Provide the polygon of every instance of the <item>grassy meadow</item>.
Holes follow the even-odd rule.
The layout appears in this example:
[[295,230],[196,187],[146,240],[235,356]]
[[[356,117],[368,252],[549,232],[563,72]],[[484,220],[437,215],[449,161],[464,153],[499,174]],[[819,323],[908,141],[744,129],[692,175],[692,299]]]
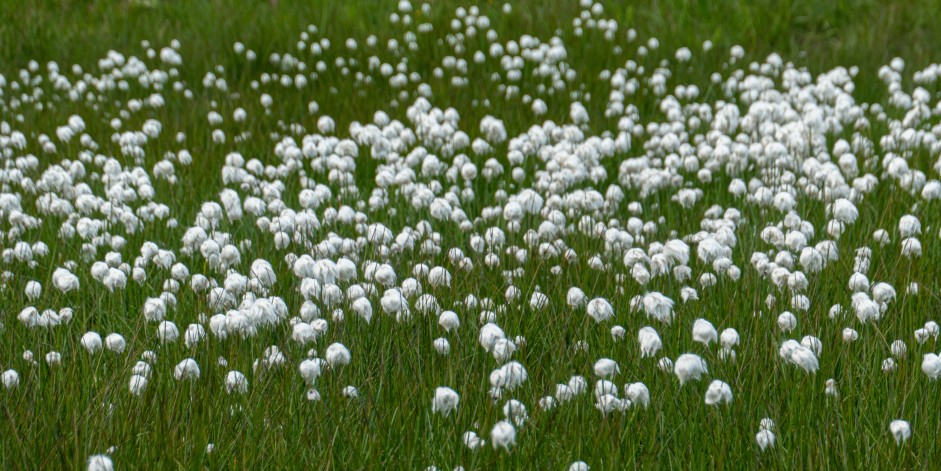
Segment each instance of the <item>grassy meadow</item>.
[[[194,0],[8,0],[0,12],[0,370],[6,372],[0,390],[0,468],[11,469],[468,469],[618,469],[932,469],[941,457],[941,358],[933,374],[941,309],[941,100],[940,76],[941,1],[612,1],[434,2]],[[690,352],[709,366],[700,379],[681,380],[680,356]],[[663,347],[645,357],[637,334],[645,325],[655,328]],[[437,387],[450,387],[461,399],[450,414],[435,400]],[[813,368],[781,352],[790,338],[813,357]],[[512,361],[526,369],[521,385],[493,372]],[[714,379],[731,388],[730,402],[707,404]],[[669,298],[670,320],[659,320],[652,292]],[[480,336],[491,323],[501,330],[499,347]],[[649,404],[627,393],[634,382],[649,389]],[[594,299],[604,300],[613,311],[596,322]],[[454,311],[461,325],[446,331],[441,314]],[[316,379],[298,372],[304,360],[319,365]],[[314,326],[313,340],[298,341],[299,324]],[[105,343],[91,354],[87,332],[96,332]],[[187,358],[198,364],[198,373],[176,374]],[[233,370],[246,376],[244,392],[228,379]],[[513,428],[513,439],[492,432],[499,422]],[[158,317],[144,312],[153,298],[164,308]],[[601,359],[614,360],[617,372],[599,372]],[[464,437],[470,430],[483,440],[475,450]],[[349,364],[330,347],[337,343],[349,350]],[[323,261],[305,273],[299,258]],[[705,319],[714,329],[694,330],[696,319]],[[763,430],[773,433],[770,445],[755,438]],[[135,394],[133,374],[147,381]],[[889,423],[906,420],[907,435]]]

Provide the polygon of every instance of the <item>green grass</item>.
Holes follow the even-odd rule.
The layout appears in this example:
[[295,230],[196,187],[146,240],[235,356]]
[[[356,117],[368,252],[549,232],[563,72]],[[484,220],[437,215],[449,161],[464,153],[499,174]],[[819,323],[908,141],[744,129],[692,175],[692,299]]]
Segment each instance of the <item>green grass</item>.
[[[313,346],[321,356],[332,342],[342,342],[353,352],[351,365],[325,374],[316,384],[324,401],[309,404],[297,367],[307,351],[292,342],[288,323],[246,340],[208,338],[196,348],[158,343],[155,327],[139,313],[146,298],[158,295],[169,274],[150,267],[147,282],[111,294],[91,277],[78,242],[58,242],[59,216],[44,216],[42,226],[23,232],[22,240],[48,242],[51,253],[32,267],[17,261],[2,264],[14,277],[4,286],[0,308],[0,370],[15,369],[21,375],[18,389],[0,391],[0,468],[83,468],[88,457],[114,446],[116,468],[314,469],[453,469],[563,469],[578,459],[597,469],[654,468],[931,468],[941,457],[941,390],[920,371],[921,355],[937,349],[934,339],[918,346],[911,333],[940,312],[941,202],[926,203],[884,181],[860,208],[860,218],[839,241],[841,259],[813,278],[806,294],[813,304],[792,334],[780,334],[774,320],[787,306],[787,296],[759,278],[748,262],[751,252],[767,249],[756,235],[782,215],[738,201],[726,192],[731,177],[717,172],[712,183],[699,185],[707,195],[693,210],[683,210],[664,192],[644,200],[645,217],[665,216],[655,240],[698,232],[703,212],[713,203],[743,211],[734,261],[744,272],[738,284],[724,278],[690,304],[677,303],[677,322],[658,329],[670,358],[691,350],[707,359],[710,376],[728,382],[736,395],[731,405],[711,409],[702,403],[708,380],[683,386],[657,369],[655,359],[640,360],[635,332],[651,321],[628,309],[632,297],[646,290],[631,281],[620,292],[612,274],[590,269],[587,258],[604,250],[604,240],[565,236],[580,258],[557,277],[536,256],[519,265],[527,275],[515,281],[525,302],[507,305],[497,318],[507,334],[528,339],[515,357],[530,372],[527,384],[504,397],[522,400],[531,415],[511,452],[466,449],[459,437],[470,429],[487,439],[493,423],[503,419],[502,402],[489,402],[487,374],[497,365],[477,344],[477,311],[461,312],[462,329],[446,336],[432,316],[401,323],[381,313],[377,298],[371,325],[349,314]],[[158,1],[151,8],[124,1],[11,0],[0,9],[0,71],[11,83],[30,61],[58,63],[64,74],[76,63],[91,74],[109,50],[145,58],[144,39],[158,50],[176,39],[181,42],[179,77],[195,95],[190,101],[167,86],[165,107],[133,113],[121,130],[138,130],[148,118],[163,122],[162,136],[148,142],[142,168],[149,172],[167,151],[190,150],[194,165],[176,168],[177,186],[155,179],[156,201],[168,205],[181,226],[171,229],[160,220],[127,237],[123,260],[132,264],[145,240],[176,251],[204,201],[217,200],[225,155],[234,151],[269,164],[279,164],[270,134],[288,135],[279,122],[298,123],[313,134],[320,114],[333,117],[342,138],[353,121],[369,122],[378,109],[401,121],[415,94],[391,107],[399,92],[379,77],[371,87],[359,87],[332,66],[348,36],[358,39],[361,70],[372,53],[391,63],[403,59],[431,85],[435,107],[458,109],[462,128],[474,139],[486,114],[502,118],[512,138],[540,121],[519,98],[502,98],[489,75],[498,63],[468,64],[470,87],[455,91],[431,72],[453,50],[435,41],[445,35],[456,4],[435,1],[427,18],[416,9],[416,22],[432,21],[435,32],[418,36],[419,52],[364,48],[366,35],[402,41],[405,26],[388,24],[397,2]],[[690,63],[674,68],[668,85],[697,84],[707,104],[724,98],[721,88],[708,80],[713,71],[728,75],[728,49],[735,44],[746,48],[745,66],[774,52],[815,74],[840,66],[858,66],[856,102],[886,103],[886,86],[875,73],[894,56],[906,59],[905,85],[910,92],[912,72],[941,60],[941,1],[665,1],[605,2],[605,16],[618,20],[619,57],[597,31],[574,36],[571,19],[579,14],[578,2],[521,2],[507,16],[499,13],[502,1],[479,4],[503,42],[527,33],[546,41],[555,34],[564,40],[590,119],[586,133],[617,132],[617,120],[603,117],[610,84],[597,76],[632,59],[651,70],[684,45],[694,52]],[[103,153],[134,166],[111,141],[109,123],[129,101],[152,93],[132,82],[129,91],[109,91],[95,109],[86,103],[50,100],[45,110],[0,108],[0,119],[26,134],[41,169],[26,174],[36,180],[49,165],[77,157],[81,144],[57,142],[54,130],[79,113]],[[594,381],[591,365],[606,356],[622,365],[616,384],[643,381],[651,391],[651,406],[602,417],[587,394],[551,412],[540,411],[536,402],[575,373]],[[871,233],[880,226],[893,233],[893,243],[874,251],[868,279],[893,284],[900,296],[881,323],[862,325],[849,315],[837,323],[826,318],[831,304],[849,305],[848,280],[856,248],[871,245]],[[319,59],[296,51],[295,42],[310,24],[333,43],[322,58],[331,68],[302,90],[269,84],[263,91],[274,98],[271,115],[265,115],[251,81],[279,70],[267,60],[271,53],[291,52],[312,66]],[[470,293],[502,302],[508,282],[476,256],[474,271],[463,273],[442,254],[424,258],[415,251],[390,260],[402,280],[417,262],[446,266],[455,276],[451,290],[426,287],[446,309]],[[246,220],[219,228],[254,245],[236,268],[245,274],[256,257],[272,261],[280,281],[271,292],[285,300],[294,316],[303,302],[296,280],[270,238]],[[690,327],[699,316],[743,334],[737,363],[721,363],[716,347],[707,350],[691,342]],[[777,357],[781,340],[816,334],[824,343],[820,372],[809,376]],[[568,287],[579,286],[591,297],[606,297],[615,306],[616,320],[600,326],[565,306]],[[910,212],[922,219],[924,257],[910,261],[899,256],[897,218]],[[54,329],[27,329],[16,318],[25,306],[75,309],[73,323]],[[497,152],[508,173],[492,182],[474,181],[477,198],[463,206],[470,216],[495,203],[494,191],[516,192],[504,151]],[[129,343],[125,354],[86,355],[78,340],[88,330],[123,333]],[[179,306],[168,315],[182,330],[202,313],[213,315],[206,299],[183,287],[178,294]],[[396,231],[430,217],[428,211],[407,211],[407,198],[393,194],[397,215],[383,209],[369,215]],[[147,391],[139,398],[127,393],[130,370],[146,349],[159,355]],[[52,287],[51,272],[69,260],[77,261],[82,290],[62,295]],[[431,413],[431,399],[436,386],[450,386],[461,394],[460,409],[448,419]],[[378,165],[361,146],[355,177],[363,198],[370,196]],[[285,368],[253,375],[252,364],[271,345],[278,345],[288,360]],[[644,93],[627,99],[639,109],[642,123],[667,121],[653,95]],[[816,226],[817,241],[826,237],[824,203],[801,198],[799,211]],[[762,453],[753,439],[763,416],[776,420],[777,447]],[[910,352],[892,376],[880,373],[891,342],[901,338]],[[197,360],[203,375],[194,384],[175,382],[172,367],[187,356]],[[245,372],[251,385],[245,396],[226,396],[223,381],[229,369]],[[568,122],[570,96],[543,96],[550,108],[544,119]],[[888,423],[898,417],[912,422],[913,438],[899,448],[888,433]],[[451,225],[435,226],[446,246],[468,247],[470,235]],[[206,115],[215,109],[225,117],[226,144],[213,144]],[[641,155],[643,142],[636,142],[631,152],[606,161],[608,177],[599,191],[616,181],[620,160]],[[921,149],[909,161],[932,180],[937,156]],[[229,93],[202,87],[204,75],[221,64]],[[553,301],[547,311],[533,312],[526,301],[537,286]],[[5,181],[2,192],[21,192],[23,211],[34,215],[38,198]],[[212,274],[202,257],[176,254],[192,273]],[[679,283],[663,277],[648,286],[678,300]],[[519,88],[535,97],[540,82],[528,64]],[[284,202],[295,207],[301,184],[296,176],[285,181]],[[22,292],[28,280],[43,282],[42,298],[31,303]],[[358,236],[352,227],[326,224],[318,235]],[[452,345],[449,357],[436,356],[431,341],[445,335]],[[58,144],[56,155],[44,154],[36,140],[44,132]],[[259,54],[251,63],[232,52],[237,40]],[[635,48],[654,36],[660,48],[642,59]],[[42,357],[52,349],[63,353],[63,365],[50,369]],[[860,342],[844,344],[840,331],[850,325],[860,332]],[[874,120],[866,135],[878,145],[886,126]],[[836,400],[823,394],[826,379],[835,378],[841,394]],[[627,339],[616,343],[608,333],[615,323],[627,328]],[[333,186],[332,207],[356,203]],[[359,389],[360,399],[348,400],[340,391],[349,384]],[[631,189],[616,216],[625,218],[627,203],[641,198]],[[244,125],[230,118],[238,106],[249,111]],[[465,42],[468,52],[487,44],[480,35]],[[903,294],[912,280],[922,287],[918,298]],[[21,360],[27,348],[37,356],[38,367]],[[588,353],[572,352],[578,339],[590,343]],[[507,245],[525,245],[521,234],[508,234]],[[694,277],[711,269],[693,259]],[[861,166],[861,171],[881,175],[881,165]],[[306,113],[312,99],[321,105],[317,116]],[[253,137],[237,144],[232,137],[244,130]],[[308,169],[308,176],[325,183],[328,176]],[[633,44],[624,40],[629,27],[639,34]],[[764,305],[768,293],[779,298],[774,308]],[[529,161],[528,185],[539,164]],[[176,131],[187,134],[183,145],[173,140]],[[3,235],[0,249],[9,249],[12,239]],[[716,46],[703,54],[705,39]],[[938,89],[926,85],[936,103]],[[613,272],[626,272],[617,260]]]

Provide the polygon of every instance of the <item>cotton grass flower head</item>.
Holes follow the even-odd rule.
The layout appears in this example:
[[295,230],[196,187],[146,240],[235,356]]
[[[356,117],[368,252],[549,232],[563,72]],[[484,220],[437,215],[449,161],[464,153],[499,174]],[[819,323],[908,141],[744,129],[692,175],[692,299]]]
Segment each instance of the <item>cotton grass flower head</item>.
[[669,298],[658,292],[651,292],[644,295],[643,300],[643,307],[648,317],[659,321],[668,324],[673,320],[673,308],[674,302]]
[[626,397],[635,404],[641,404],[644,408],[648,407],[650,400],[650,394],[646,385],[639,382],[626,384],[624,388]]
[[897,369],[896,361],[892,358],[887,358],[883,360],[881,368],[884,374],[889,374],[893,372]]
[[660,337],[656,330],[651,327],[647,326],[641,328],[638,332],[638,341],[640,348],[642,358],[653,357],[662,347],[662,342]]
[[102,454],[89,456],[86,465],[86,471],[114,471],[114,466],[112,461],[109,456]]
[[174,322],[163,320],[158,326],[157,331],[158,339],[164,344],[176,342],[179,338],[179,329]]
[[557,406],[558,402],[555,397],[551,396],[543,396],[538,402],[538,407],[542,410],[547,412],[553,410]]
[[941,378],[941,358],[939,355],[932,353],[928,353],[923,355],[921,366],[921,369],[924,374],[928,376],[929,380],[935,381]]
[[143,393],[146,388],[148,384],[148,380],[144,375],[135,374],[131,376],[128,384],[129,390],[132,395],[139,396]]
[[456,331],[460,326],[460,320],[458,316],[455,312],[451,311],[443,311],[438,317],[438,324],[447,332]]
[[692,337],[694,341],[701,343],[705,346],[708,347],[711,342],[717,341],[718,334],[712,323],[705,319],[700,318],[694,322],[692,332]]
[[117,333],[113,333],[106,336],[104,344],[107,349],[115,353],[121,353],[125,350],[126,346],[126,342],[123,336]]
[[586,312],[589,317],[593,319],[597,324],[608,320],[614,316],[614,311],[612,306],[606,299],[600,298],[596,298],[587,303]]
[[838,198],[832,205],[831,210],[833,217],[837,220],[846,224],[853,224],[859,216],[859,212],[853,203],[844,198]]
[[779,355],[785,360],[799,367],[808,373],[815,373],[819,367],[819,362],[813,350],[793,340],[788,340],[783,342],[779,349]]
[[589,468],[588,464],[583,461],[576,461],[571,464],[568,469],[570,471],[589,471],[590,468]]
[[200,378],[200,370],[196,361],[191,358],[188,358],[183,360],[174,367],[174,378],[178,381],[189,380],[194,381]]
[[348,399],[359,399],[359,389],[352,385],[350,385],[343,388],[340,393],[344,397]]
[[732,349],[738,345],[740,341],[739,333],[735,329],[731,328],[725,328],[722,332],[719,338],[721,344],[724,348],[728,349]]
[[619,373],[620,369],[618,365],[614,360],[608,358],[604,358],[595,362],[593,369],[596,376],[603,378],[609,378]]
[[507,451],[516,444],[516,429],[509,421],[505,420],[496,423],[491,430],[490,435],[490,440],[494,449],[502,448]]
[[14,389],[18,386],[20,381],[18,372],[12,369],[8,369],[1,374],[0,378],[4,387],[8,390]]
[[573,309],[579,309],[587,305],[588,299],[584,292],[579,288],[575,287],[571,287],[568,291],[566,297],[566,301],[569,307]]
[[844,342],[849,343],[853,342],[858,340],[859,336],[858,332],[854,329],[848,327],[843,329],[842,334],[842,338]]
[[567,384],[557,384],[555,390],[554,394],[554,398],[560,403],[565,403],[573,399],[576,395],[572,388]]
[[668,374],[672,372],[674,368],[674,363],[669,357],[663,357],[658,360],[657,366],[660,371],[666,374]]
[[617,397],[611,394],[604,394],[597,398],[595,406],[601,413],[604,416],[621,409],[622,405],[622,401]]
[[927,321],[923,327],[928,333],[933,338],[937,339],[941,333],[941,327],[937,322],[933,321]]
[[674,373],[677,377],[682,385],[691,380],[699,380],[703,374],[708,372],[706,362],[698,355],[690,353],[685,353],[678,357],[673,368]]
[[611,327],[610,333],[613,340],[617,342],[623,340],[627,332],[625,328],[619,325]]
[[791,331],[795,329],[797,325],[797,319],[795,315],[789,311],[785,311],[777,317],[777,324],[780,330],[786,333]]
[[323,360],[319,359],[305,359],[299,364],[298,369],[301,376],[307,384],[314,384],[321,374]]
[[900,445],[911,437],[911,428],[909,422],[902,420],[893,420],[889,426],[890,433],[891,433],[898,445]]
[[900,218],[898,225],[899,234],[904,238],[920,235],[922,231],[921,222],[914,215],[905,215]]
[[505,403],[502,409],[505,417],[509,420],[517,427],[523,427],[528,419],[529,418],[526,406],[521,402],[515,399],[511,399]]
[[46,364],[50,367],[61,365],[62,357],[61,353],[54,351],[46,353],[45,358]]
[[812,351],[815,355],[819,357],[822,353],[823,344],[818,337],[808,335],[802,338],[801,345],[807,348]]
[[238,371],[229,371],[226,376],[225,381],[225,389],[227,394],[245,394],[248,390],[248,381],[244,374]]
[[93,354],[101,350],[102,346],[102,340],[100,335],[95,332],[91,331],[84,334],[81,338],[80,343],[86,350],[89,354]]
[[504,363],[510,359],[517,348],[514,342],[505,338],[497,339],[492,350],[492,354],[495,360],[500,363]]
[[768,429],[762,429],[756,434],[755,439],[758,446],[761,451],[764,451],[769,448],[773,448],[775,444],[776,440],[775,434],[772,430]]
[[610,395],[617,396],[618,392],[618,386],[614,383],[607,380],[602,379],[595,382],[593,393],[596,399],[600,398],[602,396],[610,394]]
[[480,345],[488,352],[492,351],[497,340],[506,338],[506,335],[500,327],[491,322],[483,326],[479,331],[478,338]]
[[486,441],[480,438],[475,432],[471,431],[466,431],[462,436],[462,441],[467,448],[474,451],[482,447],[486,444]]
[[351,359],[351,355],[349,350],[342,343],[332,343],[327,349],[325,355],[326,361],[329,366],[333,368],[350,364]]
[[567,383],[567,387],[569,388],[573,395],[577,396],[587,392],[588,384],[584,377],[576,375],[571,377]]
[[449,341],[445,338],[441,337],[434,340],[433,342],[433,346],[436,352],[440,355],[445,356],[450,353],[450,345]]
[[718,405],[724,403],[731,403],[732,399],[732,392],[730,386],[726,383],[719,380],[714,380],[709,386],[705,394],[705,403],[708,405]]
[[439,413],[446,417],[452,412],[458,409],[459,396],[453,389],[446,387],[437,387],[434,396],[432,403],[432,413]]
[[890,346],[890,349],[892,356],[898,359],[905,358],[907,351],[907,347],[904,341],[900,339],[896,339]]

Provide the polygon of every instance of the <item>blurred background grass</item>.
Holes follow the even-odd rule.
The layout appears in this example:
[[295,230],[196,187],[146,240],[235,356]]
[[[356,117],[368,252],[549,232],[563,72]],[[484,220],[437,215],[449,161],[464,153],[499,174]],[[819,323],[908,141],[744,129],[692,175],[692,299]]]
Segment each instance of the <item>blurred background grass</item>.
[[[263,54],[276,45],[292,44],[306,25],[315,23],[326,37],[338,32],[348,36],[361,37],[388,28],[388,15],[395,10],[397,2],[364,0],[332,1],[204,0],[6,0],[0,14],[0,69],[8,70],[24,66],[31,58],[40,62],[65,58],[81,63],[97,59],[110,49],[121,50],[136,46],[144,38],[163,45],[172,39],[180,39],[185,57],[199,58],[209,64],[224,63],[232,43],[241,40]],[[739,43],[756,59],[775,51],[815,72],[838,65],[858,65],[863,72],[871,72],[898,55],[916,67],[931,63],[933,50],[941,41],[941,0],[910,1],[902,0],[877,1],[865,0],[807,1],[744,0],[732,1],[692,0],[640,0],[627,2],[604,1],[606,16],[618,20],[622,32],[633,27],[641,38],[658,37],[662,47],[670,49],[687,46],[696,51],[703,40],[711,39],[721,51]],[[579,11],[578,1],[527,0],[513,3],[515,29],[521,33],[551,34],[557,28],[569,24]],[[503,1],[477,2],[483,14],[496,18]],[[431,2],[435,13],[442,13],[474,2]],[[860,92],[875,93],[879,88],[877,84]]]

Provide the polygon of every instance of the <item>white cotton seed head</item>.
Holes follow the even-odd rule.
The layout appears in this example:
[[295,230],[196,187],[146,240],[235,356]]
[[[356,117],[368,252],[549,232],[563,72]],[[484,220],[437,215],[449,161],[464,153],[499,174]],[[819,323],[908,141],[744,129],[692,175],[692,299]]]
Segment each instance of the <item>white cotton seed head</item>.
[[610,332],[613,340],[616,342],[623,340],[627,332],[625,328],[619,325],[611,327]]
[[921,367],[924,374],[928,376],[929,380],[934,381],[941,377],[941,357],[933,353],[928,353],[923,356]]
[[438,413],[446,417],[458,408],[459,400],[459,396],[453,389],[446,387],[437,387],[434,396],[432,403],[432,413]]
[[766,429],[762,429],[755,435],[756,442],[760,450],[764,451],[769,448],[773,448],[775,444],[776,439],[775,435],[772,430]]
[[845,198],[839,198],[832,204],[831,211],[833,216],[836,220],[846,224],[853,224],[860,214],[854,204]]
[[341,366],[349,364],[351,360],[351,356],[350,352],[343,344],[337,343],[333,343],[327,348],[325,356],[328,365],[335,368]]
[[89,457],[86,466],[86,471],[113,471],[114,469],[113,463],[110,457],[106,455],[102,454],[97,454]]
[[941,328],[937,322],[933,321],[929,321],[925,323],[923,328],[927,331],[930,336],[937,339],[941,333]]
[[705,403],[708,405],[717,405],[725,403],[730,403],[732,400],[732,392],[730,386],[725,382],[718,380],[714,380],[709,386],[705,394]]
[[708,372],[706,362],[700,356],[691,353],[687,353],[679,356],[674,365],[674,373],[677,377],[682,385],[691,380],[699,380],[704,372]]
[[228,394],[234,394],[232,393],[242,394],[246,393],[248,389],[248,381],[244,374],[238,371],[229,371],[226,376],[225,383],[225,389]]
[[786,333],[791,331],[796,328],[797,324],[797,319],[795,315],[790,312],[786,311],[778,316],[777,320],[777,324],[781,331]]
[[482,447],[486,444],[485,440],[481,439],[476,433],[472,431],[467,431],[462,436],[462,441],[466,447],[473,451],[478,449]]
[[516,430],[512,424],[507,420],[503,420],[496,423],[491,430],[490,435],[491,443],[494,449],[502,448],[507,451],[516,444]]
[[175,323],[168,321],[161,321],[157,330],[158,337],[161,343],[173,343],[177,341],[179,337],[179,330]]
[[81,345],[85,348],[88,353],[93,354],[101,350],[102,346],[102,340],[99,334],[95,332],[88,332],[83,335],[80,341]]
[[584,292],[580,288],[572,287],[567,293],[566,297],[566,301],[569,307],[573,309],[579,309],[584,306],[588,303],[588,299]]
[[632,403],[641,405],[646,408],[649,404],[650,400],[650,394],[646,385],[640,382],[636,382],[625,385],[625,395]]
[[891,373],[895,371],[897,367],[895,359],[890,358],[886,358],[882,364],[882,369],[883,373],[887,374]]
[[856,341],[859,337],[858,332],[852,328],[848,327],[843,329],[842,334],[842,338],[844,342],[848,343]]
[[148,385],[148,381],[147,377],[137,374],[133,374],[130,378],[128,387],[131,394],[136,396],[140,396],[144,391]]
[[590,468],[588,464],[582,461],[577,461],[573,463],[568,467],[568,471],[589,471]]
[[817,358],[813,351],[802,345],[798,345],[790,354],[788,360],[808,373],[815,373],[819,367],[819,363]]
[[907,346],[903,340],[899,339],[894,341],[890,346],[890,350],[893,356],[894,357],[899,359],[904,358],[907,352]]
[[460,326],[460,320],[458,316],[455,312],[451,311],[443,311],[438,317],[438,322],[439,326],[443,328],[447,332],[456,331]]
[[105,341],[105,347],[109,350],[115,353],[121,353],[125,350],[126,346],[126,342],[123,336],[117,333],[113,333],[106,336]]
[[914,215],[905,215],[900,218],[898,227],[900,235],[904,238],[916,236],[921,234],[921,223]]
[[720,336],[720,343],[724,348],[731,349],[738,345],[740,341],[740,337],[738,332],[732,328],[728,328],[723,330]]
[[18,372],[14,370],[10,369],[0,374],[0,381],[7,390],[15,389],[19,384],[20,381]]
[[612,306],[606,299],[600,298],[595,298],[588,303],[586,309],[587,315],[593,319],[597,324],[608,320],[614,316],[614,311]]
[[619,373],[620,369],[618,365],[614,360],[608,358],[604,358],[595,362],[593,369],[596,376],[603,378],[609,378]]
[[301,376],[307,384],[314,384],[319,376],[321,375],[323,359],[305,359],[299,365],[298,369]]
[[902,420],[893,420],[890,424],[889,428],[890,432],[896,441],[898,445],[900,445],[911,437],[911,428],[909,422]]
[[188,380],[196,381],[200,376],[200,370],[196,361],[191,358],[188,358],[183,360],[174,367],[174,378],[179,381]]
[[436,351],[440,355],[445,356],[450,353],[450,344],[447,339],[442,337],[434,340],[433,345]]
[[643,307],[648,317],[667,324],[671,322],[673,318],[673,311],[674,301],[658,292],[651,292],[643,295]]
[[718,336],[717,332],[712,323],[705,319],[700,318],[695,321],[693,326],[692,335],[693,340],[702,344],[707,347],[708,347],[710,343],[716,341]]
[[497,340],[505,338],[506,336],[502,329],[494,323],[488,323],[480,329],[478,337],[480,345],[488,352],[492,351],[495,344],[496,344]]
[[660,337],[656,330],[651,327],[647,326],[642,328],[638,331],[638,342],[640,347],[641,355],[644,358],[654,356],[662,347],[662,342]]

